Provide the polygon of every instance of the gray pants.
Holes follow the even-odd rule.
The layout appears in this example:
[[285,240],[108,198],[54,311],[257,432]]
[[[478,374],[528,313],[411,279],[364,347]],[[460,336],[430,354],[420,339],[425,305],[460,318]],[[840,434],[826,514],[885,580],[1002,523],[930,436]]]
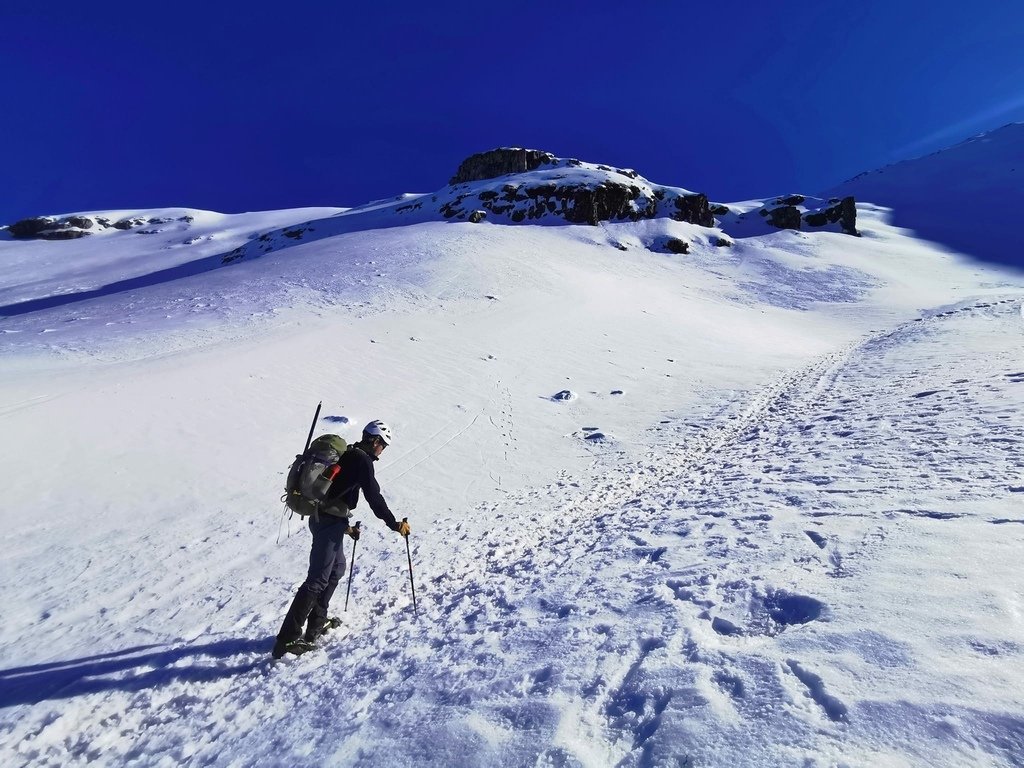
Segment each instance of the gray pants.
[[326,621],[330,602],[336,588],[346,569],[346,561],[344,553],[344,538],[349,525],[349,519],[320,513],[318,521],[310,518],[309,527],[313,537],[306,580],[299,588],[287,613],[278,635],[278,640],[287,643],[297,639],[303,635],[303,625],[307,625],[305,635],[308,640],[318,636]]

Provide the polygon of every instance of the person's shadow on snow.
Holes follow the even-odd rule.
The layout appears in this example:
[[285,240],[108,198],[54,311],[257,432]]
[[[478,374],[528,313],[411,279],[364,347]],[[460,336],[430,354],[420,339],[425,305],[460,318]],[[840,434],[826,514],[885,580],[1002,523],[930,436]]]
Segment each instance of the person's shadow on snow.
[[[264,665],[269,661],[270,641],[266,638],[256,639],[226,639],[203,644],[181,645],[145,645],[68,661],[60,661],[0,670],[0,709],[23,704],[34,704],[49,699],[59,699],[112,690],[133,691],[157,687],[174,681],[205,682],[242,674]],[[196,662],[183,667],[178,663],[190,658]]]

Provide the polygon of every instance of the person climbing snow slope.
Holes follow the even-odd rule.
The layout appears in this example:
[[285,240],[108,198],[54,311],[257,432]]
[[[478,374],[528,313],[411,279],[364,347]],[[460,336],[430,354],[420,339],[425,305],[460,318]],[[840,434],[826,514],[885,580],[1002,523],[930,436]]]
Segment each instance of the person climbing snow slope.
[[327,629],[340,625],[340,619],[328,617],[329,604],[338,583],[347,568],[343,547],[345,534],[358,540],[359,528],[350,526],[351,513],[358,503],[360,490],[375,515],[393,530],[406,538],[410,533],[409,523],[397,521],[383,497],[375,477],[373,464],[392,441],[391,429],[383,422],[375,419],[365,426],[360,441],[347,449],[338,460],[339,470],[326,495],[318,513],[308,518],[312,539],[307,577],[297,591],[279,631],[272,652],[273,658],[280,658],[287,653],[299,655],[315,647],[315,642]]

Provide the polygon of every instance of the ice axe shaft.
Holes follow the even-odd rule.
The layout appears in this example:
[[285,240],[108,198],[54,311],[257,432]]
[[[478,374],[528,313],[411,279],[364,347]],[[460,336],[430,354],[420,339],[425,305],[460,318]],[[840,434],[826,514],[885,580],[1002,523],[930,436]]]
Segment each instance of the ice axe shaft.
[[304,453],[308,450],[320,413],[322,405],[322,401],[320,401],[317,406],[313,420],[309,432],[303,452]]
[[[353,541],[352,558],[350,565],[348,583],[346,593],[344,610],[346,613],[349,600],[349,596],[351,588],[353,574],[354,570],[355,552],[358,539],[354,537]],[[361,527],[361,522],[358,522],[353,526],[358,532]]]
[[[418,608],[416,600],[411,557],[411,553],[408,534],[405,537],[407,549],[407,557],[409,566],[410,582],[414,607],[414,611],[418,617]],[[408,522],[408,518],[403,518],[404,523]]]

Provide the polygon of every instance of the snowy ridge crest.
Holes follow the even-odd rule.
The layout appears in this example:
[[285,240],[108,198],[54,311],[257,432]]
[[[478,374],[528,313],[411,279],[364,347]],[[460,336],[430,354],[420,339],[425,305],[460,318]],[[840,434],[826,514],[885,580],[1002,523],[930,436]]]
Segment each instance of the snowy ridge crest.
[[[730,217],[734,212],[731,206],[710,202],[705,194],[679,187],[656,184],[644,178],[637,171],[557,157],[544,151],[516,148],[500,148],[471,156],[464,161],[450,183],[447,200],[438,209],[446,219],[481,221],[491,213],[515,223],[557,217],[571,223],[596,225],[606,221],[635,221],[643,219],[666,218],[707,227],[716,227],[716,217]],[[837,224],[840,231],[856,235],[856,212],[854,200],[837,198],[826,201],[801,195],[791,195],[761,202],[756,211],[770,227],[778,229],[821,228]],[[750,211],[735,211],[737,216]]]
[[[779,229],[806,229],[857,234],[855,200],[851,197],[826,200],[798,195],[729,205],[712,203],[705,194],[679,187],[655,184],[633,170],[561,158],[544,151],[519,148],[501,148],[470,156],[461,165],[448,186],[428,195],[401,195],[389,201],[379,201],[321,220],[264,233],[224,256],[224,264],[256,257],[291,246],[349,232],[437,221],[474,223],[559,225],[576,224],[597,226],[601,223],[665,219],[712,229],[720,228],[739,237],[760,236]],[[718,238],[721,244],[729,245],[729,238]],[[686,253],[685,242],[675,252]]]
[[[290,216],[288,225],[249,233],[245,242],[220,253],[218,259],[202,265],[201,271],[259,257],[294,246],[343,234],[437,221],[500,224],[581,225],[661,219],[682,222],[717,231],[706,234],[720,245],[731,245],[730,237],[716,237],[720,232],[737,237],[759,236],[780,229],[813,229],[857,234],[854,197],[823,200],[798,195],[727,205],[710,202],[706,195],[683,188],[652,183],[634,170],[558,157],[546,151],[511,147],[475,154],[463,161],[447,187],[430,194],[404,194],[351,209],[313,209],[330,215],[301,221]],[[16,240],[75,240],[114,233],[158,234],[167,230],[184,231],[192,227],[197,212],[187,209],[170,209],[146,212],[124,211],[35,217],[8,224],[3,235]],[[657,242],[673,253],[687,253],[689,244],[671,237],[668,243]],[[188,246],[211,238],[194,236],[178,243]],[[209,221],[232,218],[207,213]]]

